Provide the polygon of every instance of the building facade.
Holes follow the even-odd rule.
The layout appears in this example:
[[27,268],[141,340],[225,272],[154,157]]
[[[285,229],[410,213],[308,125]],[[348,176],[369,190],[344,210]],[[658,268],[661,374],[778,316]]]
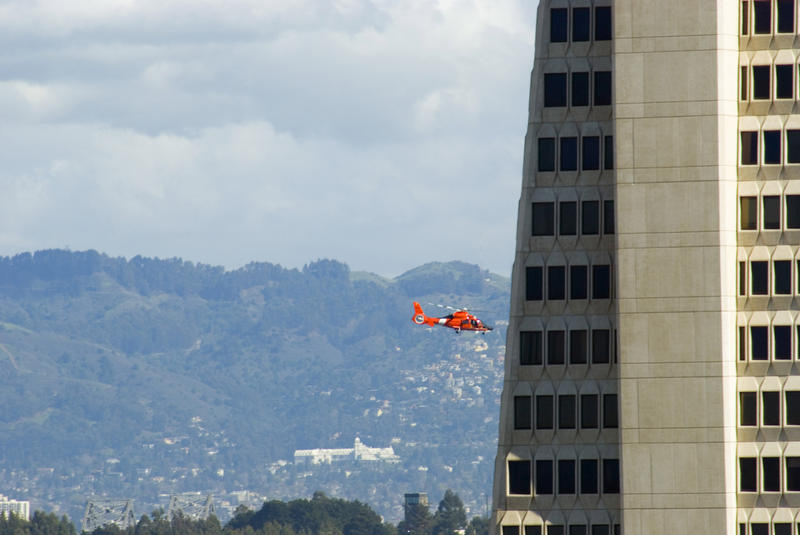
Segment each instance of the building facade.
[[494,490],[494,526],[505,535],[707,534],[786,535],[800,533],[800,258],[800,108],[798,104],[799,18],[798,0],[542,0],[539,5],[524,162]]
[[8,517],[11,513],[22,519],[30,520],[30,501],[20,501],[8,498],[7,496],[0,494],[0,515]]

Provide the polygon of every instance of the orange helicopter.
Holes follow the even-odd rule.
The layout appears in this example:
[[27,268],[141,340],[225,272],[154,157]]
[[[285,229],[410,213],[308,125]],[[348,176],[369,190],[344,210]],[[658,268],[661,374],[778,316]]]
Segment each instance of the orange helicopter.
[[414,302],[414,315],[411,320],[418,325],[430,325],[428,326],[440,325],[454,329],[458,334],[462,331],[472,331],[484,333],[493,330],[493,327],[486,325],[479,319],[464,309],[453,309],[450,307],[454,312],[445,316],[440,318],[426,316],[419,302]]

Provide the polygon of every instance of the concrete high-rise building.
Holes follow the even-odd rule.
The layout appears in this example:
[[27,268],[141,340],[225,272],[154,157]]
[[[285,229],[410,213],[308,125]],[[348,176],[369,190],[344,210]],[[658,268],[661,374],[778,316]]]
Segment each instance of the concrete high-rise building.
[[0,515],[8,517],[8,515],[13,514],[22,519],[26,520],[30,520],[30,501],[20,501],[13,499],[9,499],[7,496],[0,494]]
[[494,528],[503,535],[655,535],[681,533],[744,535],[792,535],[800,533],[800,110],[798,80],[800,56],[800,12],[796,0],[540,0],[518,225],[494,493]]

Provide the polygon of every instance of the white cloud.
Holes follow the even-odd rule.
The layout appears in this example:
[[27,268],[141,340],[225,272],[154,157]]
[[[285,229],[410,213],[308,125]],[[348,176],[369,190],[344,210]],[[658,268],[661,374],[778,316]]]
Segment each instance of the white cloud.
[[181,1],[54,2],[25,0],[0,4],[0,43],[9,51],[0,60],[0,183],[7,192],[0,200],[0,255],[68,244],[74,249],[93,248],[114,254],[176,256],[234,267],[254,259],[300,265],[316,257],[335,257],[356,267],[391,275],[431,259],[464,259],[507,274],[512,258],[534,20],[533,10],[520,0],[386,0],[191,2]]

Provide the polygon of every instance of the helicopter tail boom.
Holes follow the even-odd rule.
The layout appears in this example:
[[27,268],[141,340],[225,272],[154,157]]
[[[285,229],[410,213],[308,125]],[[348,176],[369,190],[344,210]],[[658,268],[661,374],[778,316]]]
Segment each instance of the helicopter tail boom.
[[439,318],[435,318],[429,317],[425,314],[421,306],[418,302],[414,302],[414,315],[411,320],[416,324],[421,325],[427,325],[432,326],[437,324],[441,322]]

